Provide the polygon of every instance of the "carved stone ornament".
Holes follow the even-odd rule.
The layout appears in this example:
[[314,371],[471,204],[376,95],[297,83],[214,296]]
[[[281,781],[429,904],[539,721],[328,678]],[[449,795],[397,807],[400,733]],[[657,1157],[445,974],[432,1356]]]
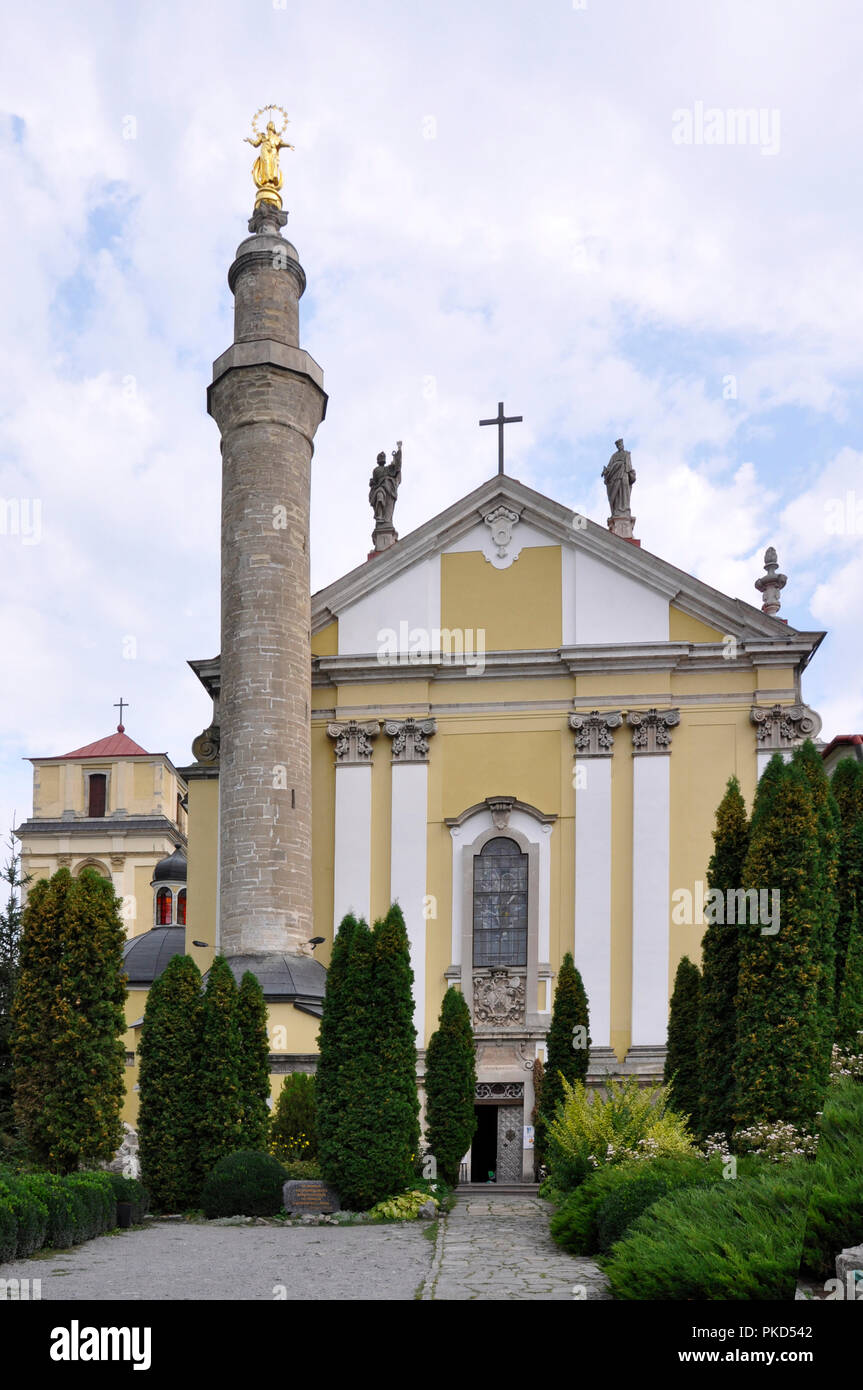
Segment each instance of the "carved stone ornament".
[[59,867],[71,867],[72,857],[68,854],[61,854],[57,856],[57,863]]
[[680,713],[678,709],[668,709],[660,710],[653,708],[646,711],[630,711],[627,715],[627,723],[632,730],[633,751],[637,753],[658,753],[670,750],[671,742],[671,729],[680,723]]
[[112,854],[110,858],[111,867],[116,870],[120,870],[124,867],[125,859],[124,855],[120,854]]
[[331,723],[327,725],[327,735],[335,741],[335,755],[338,765],[366,765],[372,761],[372,741],[380,732],[380,725],[377,721],[359,722],[354,719],[343,723]]
[[601,713],[596,710],[586,714],[570,714],[569,723],[575,734],[576,753],[580,756],[611,756],[613,749],[613,730],[621,726],[623,717],[619,711]]
[[405,763],[422,762],[428,759],[429,751],[429,738],[437,732],[436,720],[429,718],[417,720],[407,718],[403,720],[386,720],[384,724],[384,733],[392,739],[392,754],[394,763]]
[[820,733],[822,722],[820,716],[805,704],[786,706],[776,704],[771,707],[753,706],[750,711],[751,722],[755,725],[758,742],[763,750],[779,750],[793,747],[809,737],[814,738]]
[[501,504],[483,516],[483,521],[490,528],[493,552],[483,551],[494,566],[500,568],[507,567],[518,555],[511,553],[513,530],[520,518],[517,512],[506,506]]
[[486,801],[495,828],[499,830],[507,829],[515,801],[515,797],[489,797]]
[[778,560],[777,553],[774,547],[768,547],[764,555],[764,566],[767,574],[755,580],[755,589],[762,595],[762,611],[771,615],[777,614],[781,606],[781,592],[787,583],[787,576],[778,572]]
[[509,974],[506,969],[492,969],[488,975],[474,975],[473,984],[474,1008],[474,1023],[501,1026],[523,1022],[525,1011],[525,981],[523,977]]
[[522,1100],[524,1095],[524,1082],[481,1082],[476,1084],[475,1091],[475,1097],[476,1101],[493,1100]]
[[192,744],[192,753],[198,763],[215,764],[219,762],[220,750],[220,725],[213,724],[196,737]]

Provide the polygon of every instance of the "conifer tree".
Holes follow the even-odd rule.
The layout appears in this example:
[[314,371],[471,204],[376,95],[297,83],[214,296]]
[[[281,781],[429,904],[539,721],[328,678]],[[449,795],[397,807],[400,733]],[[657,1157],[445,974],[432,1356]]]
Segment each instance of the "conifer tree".
[[322,1098],[319,1094],[319,1159],[324,1178],[336,1188],[345,1209],[364,1210],[378,1200],[377,1188],[371,1178],[368,1148],[371,1127],[377,1122],[368,1101],[370,1081],[376,1069],[374,1018],[374,956],[372,934],[366,922],[351,920],[345,932],[345,958],[336,962],[335,948],[333,960],[343,978],[337,984],[335,1008],[328,1015],[329,979],[323,1017],[329,1026],[321,1029],[322,1046],[328,1051],[320,1059],[326,1079]]
[[373,983],[369,1071],[367,1137],[370,1179],[378,1201],[404,1190],[412,1181],[419,1148],[419,1104],[416,1075],[416,1032],[414,1024],[413,979],[407,933],[401,908],[395,903],[373,929]]
[[838,1001],[835,997],[835,932],[839,914],[838,877],[840,846],[840,815],[821,757],[810,738],[793,753],[792,765],[798,768],[806,778],[818,820],[819,859],[817,893],[817,934],[814,948],[819,968],[817,1004],[821,1033],[819,1075],[822,1085],[826,1085],[829,1078],[831,1052],[835,1035]]
[[203,998],[201,974],[191,955],[177,955],[170,960],[162,974],[155,979],[148,993],[139,1048],[139,1079],[140,1101],[138,1127],[143,1180],[157,1208],[174,1213],[197,1205],[204,1174],[200,1162],[200,1057]]
[[476,1127],[475,1105],[476,1073],[475,1045],[468,1006],[461,992],[450,986],[444,995],[437,1029],[430,1038],[426,1053],[426,1073],[425,1078],[427,1142],[436,1161],[439,1174],[448,1185],[456,1186],[461,1160],[470,1147]]
[[836,971],[835,976],[835,997],[838,1006],[842,996],[842,988],[845,965],[853,921],[863,921],[863,764],[852,758],[842,758],[836,767],[830,781],[840,816],[840,844],[837,891],[839,906],[835,936]]
[[547,1053],[540,1106],[538,1110],[535,1134],[536,1160],[542,1163],[545,1152],[548,1127],[555,1117],[557,1106],[564,1098],[561,1074],[570,1085],[584,1081],[587,1074],[590,1048],[588,1003],[581,976],[574,964],[572,954],[568,952],[563,957],[556,985],[550,1026],[547,1038]]
[[318,1152],[324,1174],[334,1186],[338,1186],[337,1177],[340,1151],[339,1127],[342,1110],[342,1073],[348,1058],[348,1045],[346,1035],[348,1007],[347,980],[352,939],[359,925],[353,914],[348,914],[341,922],[334,940],[330,963],[327,971],[326,988],[318,1039],[319,1054],[315,1079],[317,1118]]
[[16,1109],[34,1157],[58,1173],[71,1171],[83,1163],[112,1158],[122,1138],[120,1112],[125,1089],[125,1061],[123,1048],[125,985],[122,956],[125,933],[112,883],[92,869],[84,869],[77,880],[62,868],[41,893],[35,890],[24,912],[21,963],[13,1020]]
[[296,1072],[285,1077],[273,1111],[270,1129],[271,1151],[282,1161],[311,1161],[317,1158],[318,1149],[317,1138],[316,1079],[312,1075]]
[[751,835],[759,818],[765,813],[777,788],[783,783],[787,766],[787,763],[780,752],[775,752],[769,760],[757,783],[749,829]]
[[691,1128],[698,1132],[702,1129],[700,1113],[700,1095],[701,1077],[699,1063],[698,1043],[701,976],[697,966],[685,955],[678,965],[670,1006],[666,1056],[663,1081],[670,1086],[670,1104],[675,1111],[689,1118]]
[[779,931],[751,923],[739,926],[740,962],[736,1002],[737,1024],[735,1119],[740,1126],[776,1119],[810,1127],[821,1103],[820,1064],[822,1029],[818,1008],[819,956],[819,927],[817,893],[820,867],[819,824],[808,782],[799,768],[783,765],[766,802],[753,820],[743,876],[743,888],[780,892]]
[[220,1158],[240,1148],[242,1108],[240,1089],[240,1044],[237,1017],[237,987],[228,962],[223,956],[216,956],[208,973],[202,1008],[201,1043],[199,1074],[200,1114],[200,1156],[204,1179]]
[[239,1087],[242,1111],[239,1148],[266,1151],[270,1118],[269,1102],[270,1092],[268,1014],[263,991],[255,975],[247,970],[242,978],[237,999],[236,1014],[239,1037]]
[[840,1047],[858,1054],[863,1052],[863,927],[855,909],[849,927],[850,938],[847,949],[842,981],[837,1021],[836,1040]]
[[31,876],[22,876],[20,869],[20,854],[11,831],[8,844],[9,858],[0,873],[0,881],[6,885],[7,897],[6,907],[0,912],[0,1136],[10,1135],[14,1127],[13,1100],[13,1063],[11,1039],[12,1027],[12,1009],[18,970],[23,911],[21,903],[21,891]]
[[[736,1044],[736,1016],[735,1007],[739,962],[739,935],[737,923],[726,923],[725,910],[707,925],[702,941],[702,967],[698,1035],[700,1092],[694,1123],[704,1135],[719,1132],[730,1134],[734,1126],[734,1080],[733,1069]],[[749,841],[749,828],[744,801],[736,777],[731,777],[716,813],[716,822],[713,834],[714,848],[707,870],[707,886],[722,893],[723,903],[727,904],[727,892],[742,887],[744,865]]]

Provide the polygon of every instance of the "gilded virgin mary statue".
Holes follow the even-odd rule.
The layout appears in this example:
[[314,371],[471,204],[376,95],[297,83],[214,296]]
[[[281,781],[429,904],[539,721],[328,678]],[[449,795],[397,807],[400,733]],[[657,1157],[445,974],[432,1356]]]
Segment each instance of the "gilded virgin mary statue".
[[280,108],[262,108],[262,110],[278,110],[285,117],[281,130],[277,130],[273,119],[268,120],[265,133],[259,132],[256,125],[257,117],[263,113],[258,112],[253,120],[253,128],[256,138],[246,137],[244,141],[261,150],[253,166],[253,179],[258,191],[255,201],[255,208],[267,202],[281,210],[282,204],[280,193],[283,181],[279,163],[279,151],[285,148],[293,150],[294,147],[281,139],[288,122],[287,114]]

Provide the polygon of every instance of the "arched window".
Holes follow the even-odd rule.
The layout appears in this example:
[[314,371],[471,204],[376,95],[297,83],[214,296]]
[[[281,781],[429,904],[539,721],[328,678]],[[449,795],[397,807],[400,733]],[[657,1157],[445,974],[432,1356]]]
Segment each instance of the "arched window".
[[522,852],[515,841],[506,837],[498,837],[488,841],[473,861],[473,967],[526,966],[528,933],[528,855]]
[[176,920],[178,925],[186,925],[186,888],[181,888],[177,896],[177,915]]
[[155,921],[157,926],[166,925],[171,925],[173,920],[173,896],[170,888],[164,886],[158,890],[156,897],[156,908]]
[[106,774],[92,773],[88,779],[88,817],[104,817],[106,812],[106,793],[107,779]]

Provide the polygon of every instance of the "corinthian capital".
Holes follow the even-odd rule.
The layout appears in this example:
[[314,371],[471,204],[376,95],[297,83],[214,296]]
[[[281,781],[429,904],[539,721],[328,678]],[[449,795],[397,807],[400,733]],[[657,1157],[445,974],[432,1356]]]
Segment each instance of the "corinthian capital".
[[667,709],[659,710],[655,707],[644,711],[630,711],[627,715],[627,723],[632,731],[633,752],[639,754],[662,753],[670,751],[671,743],[671,729],[680,723],[680,709]]
[[364,765],[372,762],[372,740],[377,737],[380,731],[380,725],[377,721],[359,722],[354,719],[343,723],[328,723],[327,728],[327,735],[335,741],[334,749],[337,765]]
[[623,717],[619,711],[602,712],[595,710],[585,714],[574,713],[569,716],[569,725],[575,733],[575,749],[579,757],[611,756],[613,751],[613,730],[621,726]]
[[432,718],[416,720],[410,717],[402,720],[386,720],[384,724],[384,733],[392,739],[392,755],[394,763],[403,763],[420,762],[427,760],[429,753],[429,738],[437,732],[436,721]]

